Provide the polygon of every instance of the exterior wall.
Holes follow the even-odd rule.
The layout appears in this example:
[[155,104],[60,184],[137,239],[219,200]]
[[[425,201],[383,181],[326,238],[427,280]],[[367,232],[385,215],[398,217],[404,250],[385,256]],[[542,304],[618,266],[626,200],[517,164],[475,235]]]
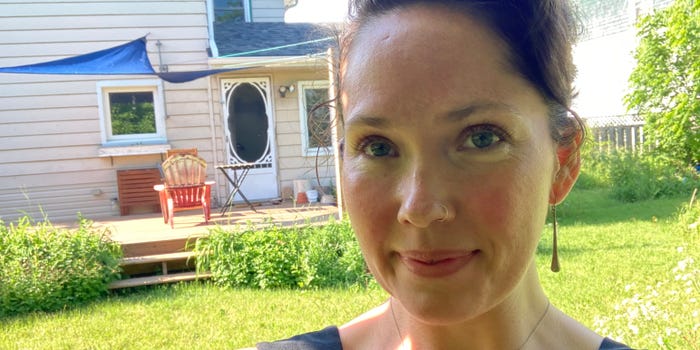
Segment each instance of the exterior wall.
[[284,0],[252,0],[251,4],[252,22],[284,22],[284,18],[285,10]]
[[628,78],[636,64],[633,55],[636,44],[635,34],[634,30],[627,30],[579,43],[574,50],[574,60],[578,70],[575,86],[579,94],[574,101],[574,108],[583,118],[595,118],[626,114],[626,109],[623,103],[623,99],[627,90]]
[[582,6],[582,17],[585,27],[581,40],[574,49],[574,61],[578,69],[575,84],[578,95],[574,102],[573,108],[584,118],[601,118],[624,115],[628,112],[622,101],[628,90],[628,78],[635,66],[634,52],[638,43],[635,25],[638,17],[650,12],[654,9],[665,8],[671,4],[673,0],[578,0]]
[[[298,98],[298,89],[282,98],[277,91],[280,86],[294,84],[303,80],[327,80],[328,74],[325,64],[320,64],[316,67],[304,68],[260,68],[245,70],[234,73],[223,74],[212,78],[213,96],[215,108],[216,131],[215,135],[218,151],[216,157],[221,163],[225,158],[224,127],[221,98],[220,79],[229,78],[256,77],[269,77],[271,81],[272,108],[274,115],[275,139],[275,146],[277,150],[277,168],[282,200],[292,200],[293,180],[304,179],[309,180],[313,187],[317,187],[320,180],[321,186],[335,186],[335,178],[333,156],[308,157],[302,154],[301,127]],[[218,185],[216,190],[221,198],[226,198],[228,192],[226,179],[218,173],[214,175]]]
[[[47,216],[54,221],[75,220],[77,211],[90,218],[120,215],[112,200],[117,197],[116,170],[155,166],[163,160],[160,153],[135,156],[98,157],[102,143],[98,106],[97,81],[154,78],[143,76],[77,76],[2,74],[0,78],[0,218],[6,222],[26,213],[37,219]],[[53,60],[107,48],[147,35],[149,57],[157,71],[159,58],[156,42],[161,42],[163,64],[167,64],[170,71],[194,70],[207,68],[207,24],[205,0],[180,0],[158,1],[124,0],[119,1],[77,0],[68,3],[56,0],[16,1],[0,0],[0,66],[15,66]],[[207,78],[183,84],[164,83],[167,116],[166,125],[168,144],[173,148],[198,147],[200,155],[212,163],[215,150],[212,145],[210,107]]]
[[[282,194],[285,199],[292,197],[293,181],[299,179],[308,179],[314,189],[319,186],[335,186],[334,160],[332,155],[309,156],[303,153],[302,144],[300,107],[298,95],[301,92],[297,85],[295,92],[287,95],[282,99],[279,94],[274,95],[276,99],[275,108],[277,121],[276,126],[276,133],[278,141],[279,173]],[[299,81],[308,80],[328,80],[328,70],[320,69],[276,71],[273,77],[273,86],[275,93],[281,85],[295,84]]]

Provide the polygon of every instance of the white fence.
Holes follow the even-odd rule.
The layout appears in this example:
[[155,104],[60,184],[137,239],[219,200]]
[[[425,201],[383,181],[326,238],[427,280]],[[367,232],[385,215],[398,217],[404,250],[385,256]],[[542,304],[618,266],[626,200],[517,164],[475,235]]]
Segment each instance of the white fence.
[[643,150],[643,147],[649,147],[645,144],[645,137],[643,127],[645,123],[643,118],[638,115],[619,115],[613,116],[586,118],[584,120],[589,129],[593,141],[599,148],[616,149],[625,149],[633,151]]

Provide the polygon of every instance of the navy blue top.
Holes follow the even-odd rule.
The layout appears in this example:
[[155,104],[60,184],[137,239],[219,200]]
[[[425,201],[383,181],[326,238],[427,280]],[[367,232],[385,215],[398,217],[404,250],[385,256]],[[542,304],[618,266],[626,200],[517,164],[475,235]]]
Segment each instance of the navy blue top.
[[[262,350],[342,350],[342,345],[340,339],[338,328],[334,326],[330,326],[319,331],[298,335],[288,339],[274,342],[265,342],[257,344],[257,349]],[[616,342],[605,337],[598,350],[631,350],[628,346]]]
[[342,345],[340,339],[338,328],[334,326],[329,326],[320,331],[303,334],[292,337],[288,339],[274,342],[265,342],[257,344],[257,349],[262,350],[342,350]]

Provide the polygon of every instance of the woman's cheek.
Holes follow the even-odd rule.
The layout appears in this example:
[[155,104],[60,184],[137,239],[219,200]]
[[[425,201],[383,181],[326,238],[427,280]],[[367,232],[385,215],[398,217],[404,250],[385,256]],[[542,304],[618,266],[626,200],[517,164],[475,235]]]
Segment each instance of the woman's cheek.
[[386,188],[380,179],[375,180],[369,179],[365,176],[361,176],[350,174],[345,174],[343,182],[343,191],[346,204],[351,215],[359,219],[365,220],[374,216],[378,216],[382,215],[381,211],[382,201],[382,193],[386,196]]
[[383,232],[387,226],[396,221],[396,212],[392,213],[390,201],[391,185],[386,176],[381,174],[371,174],[361,170],[356,167],[347,167],[352,164],[347,164],[343,171],[341,183],[344,196],[344,200],[354,229],[359,239],[364,240],[368,239],[375,240],[380,240],[382,235],[374,232]]
[[511,172],[503,171],[493,173],[489,176],[481,176],[477,179],[473,179],[467,183],[480,184],[463,188],[462,200],[464,213],[472,220],[480,221],[479,227],[488,227],[492,234],[509,234],[516,226],[524,224],[523,220],[529,217],[533,203],[533,198],[527,193],[534,189],[531,184],[526,184],[517,176],[507,176]]

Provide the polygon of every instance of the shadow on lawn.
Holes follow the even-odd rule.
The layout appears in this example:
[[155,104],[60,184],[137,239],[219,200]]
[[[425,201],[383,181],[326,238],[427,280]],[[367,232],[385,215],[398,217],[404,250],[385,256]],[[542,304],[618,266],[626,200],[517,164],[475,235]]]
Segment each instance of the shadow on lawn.
[[[558,248],[558,255],[563,256],[571,257],[580,255],[588,251],[588,249],[583,249],[579,247],[563,246],[560,244]],[[536,252],[536,255],[541,256],[545,256],[550,257],[552,254],[552,248],[551,241],[545,240],[541,240],[538,244]]]
[[[569,257],[573,257],[598,251],[604,251],[605,253],[609,253],[613,251],[618,251],[627,252],[634,250],[648,249],[653,250],[663,246],[663,244],[656,244],[637,242],[639,243],[627,243],[623,244],[588,247],[577,246],[570,244],[559,244],[558,248],[559,256]],[[538,244],[536,252],[537,256],[543,256],[550,257],[552,254],[552,248],[551,241],[547,240],[541,240]]]

